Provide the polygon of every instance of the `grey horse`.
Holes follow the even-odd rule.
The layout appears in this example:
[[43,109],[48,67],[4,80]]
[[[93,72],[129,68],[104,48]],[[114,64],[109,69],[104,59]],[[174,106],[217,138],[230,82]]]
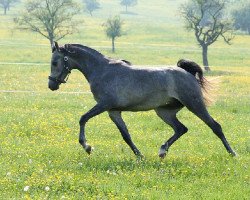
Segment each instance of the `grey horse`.
[[231,155],[235,156],[237,154],[231,148],[224,135],[221,127],[209,114],[206,108],[205,101],[201,90],[205,88],[206,82],[201,69],[199,65],[192,61],[186,60],[181,60],[177,63],[177,67],[155,68],[141,68],[133,67],[130,62],[123,60],[117,60],[106,57],[97,51],[86,46],[78,44],[67,44],[60,46],[55,42],[52,49],[51,70],[48,86],[53,91],[59,89],[60,83],[66,83],[71,70],[78,69],[85,77],[90,85],[91,91],[97,104],[85,114],[81,116],[79,123],[80,127],[79,141],[87,153],[91,154],[91,146],[86,143],[85,132],[85,125],[89,119],[102,113],[107,111],[111,119],[116,125],[125,141],[136,155],[140,157],[143,156],[133,142],[126,126],[121,116],[121,111],[146,111],[154,109],[157,115],[167,124],[173,128],[174,134],[160,148],[159,155],[162,159],[166,156],[166,152],[172,144],[189,130],[177,119],[176,114],[185,106],[193,113],[208,125],[212,130],[221,140],[226,149]]

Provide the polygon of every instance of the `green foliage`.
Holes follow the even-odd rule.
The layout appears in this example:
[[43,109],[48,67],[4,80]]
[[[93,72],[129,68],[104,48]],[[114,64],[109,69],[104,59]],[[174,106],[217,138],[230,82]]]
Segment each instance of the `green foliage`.
[[20,1],[18,0],[0,0],[0,7],[2,7],[4,11],[4,15],[8,14],[7,13],[7,9],[8,11],[12,5]]
[[116,37],[118,37],[122,36],[122,28],[123,22],[120,17],[121,16],[116,16],[109,18],[105,24],[104,23],[106,34],[107,36],[112,39],[112,49],[113,53],[115,51],[114,42]]
[[120,4],[126,7],[126,12],[128,12],[128,7],[135,6],[137,4],[137,0],[121,0]]
[[250,36],[250,2],[248,1],[244,1],[244,2],[239,5],[241,5],[238,9],[234,10],[232,14],[234,19],[234,27],[238,30],[246,31]]
[[116,16],[109,18],[105,24],[104,26],[106,27],[106,34],[109,38],[113,38],[120,37],[122,34],[122,26],[123,22],[120,17],[121,16]]
[[92,17],[92,12],[100,8],[100,3],[96,0],[83,0],[84,4],[85,4],[85,8],[89,13]]
[[133,6],[137,4],[137,0],[121,0],[120,4],[126,6]]

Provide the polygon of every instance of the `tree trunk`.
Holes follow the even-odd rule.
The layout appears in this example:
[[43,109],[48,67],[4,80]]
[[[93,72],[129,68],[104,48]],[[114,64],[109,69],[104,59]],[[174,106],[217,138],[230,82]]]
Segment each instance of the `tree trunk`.
[[116,38],[112,37],[112,51],[114,54],[115,50],[115,39]]
[[209,66],[208,59],[208,54],[207,56],[208,52],[208,46],[206,45],[202,45],[202,52],[203,64],[204,68],[206,71],[210,71],[211,70]]
[[126,4],[126,13],[128,13],[128,6]]
[[53,49],[54,41],[53,37],[50,37],[49,39],[51,47],[51,49]]
[[4,7],[4,15],[8,14],[7,13],[7,7]]

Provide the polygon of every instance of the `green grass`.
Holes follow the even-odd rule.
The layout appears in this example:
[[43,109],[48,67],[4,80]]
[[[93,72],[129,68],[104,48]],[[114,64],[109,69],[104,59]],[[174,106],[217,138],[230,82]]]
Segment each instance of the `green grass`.
[[[204,74],[216,82],[215,103],[208,108],[210,113],[222,126],[228,141],[238,154],[237,158],[230,157],[220,141],[204,123],[184,108],[177,116],[190,130],[171,147],[165,159],[161,161],[157,155],[160,145],[172,135],[172,129],[161,121],[153,111],[133,113],[125,112],[123,116],[134,141],[146,158],[141,161],[137,160],[106,113],[100,115],[87,122],[86,133],[89,144],[95,147],[93,154],[89,157],[78,143],[78,123],[80,116],[89,110],[95,103],[90,93],[81,93],[89,90],[89,86],[83,76],[78,71],[73,71],[67,84],[61,86],[60,91],[52,92],[47,89],[47,77],[50,71],[49,62],[51,55],[48,41],[36,34],[17,31],[12,32],[12,17],[16,15],[19,8],[17,5],[7,16],[0,15],[1,22],[9,22],[0,24],[0,62],[35,63],[43,63],[43,65],[0,64],[0,170],[0,199],[144,199],[249,199],[250,193],[250,122],[249,97],[250,85],[249,36],[243,35],[237,36],[230,47],[220,41],[209,48],[209,56],[213,71]],[[102,24],[111,13],[120,13],[125,9],[110,1],[102,0],[102,9],[94,13],[93,19],[86,14],[79,15],[86,21],[80,28],[80,32],[66,38],[60,43],[81,43],[96,48],[106,55],[126,59],[138,65],[156,65],[175,64],[179,58],[187,57],[201,63],[201,50],[196,44],[192,33],[188,33],[183,29],[181,20],[177,17],[178,1],[160,1],[152,6],[149,1],[143,0],[139,2],[138,6],[130,9],[135,15],[121,15],[125,22],[125,35],[117,40],[117,52],[112,55],[109,41],[104,34]],[[12,93],[7,91],[22,91]],[[27,185],[29,190],[24,191]],[[115,6],[111,10],[110,5]]]
[[[81,115],[89,110],[95,103],[90,94],[78,94],[54,92],[48,91],[46,78],[49,68],[25,66],[1,66],[1,85],[0,90],[30,90],[36,92],[24,93],[0,93],[1,102],[0,109],[1,113],[0,158],[0,199],[24,198],[39,199],[56,199],[64,197],[68,199],[94,199],[98,198],[105,199],[216,199],[247,199],[250,193],[249,159],[250,147],[249,126],[250,122],[249,103],[249,77],[250,71],[245,68],[235,68],[231,71],[221,66],[219,73],[213,72],[207,77],[220,77],[217,102],[209,108],[210,113],[220,122],[230,143],[239,155],[235,158],[230,157],[217,137],[198,119],[186,110],[181,111],[179,115],[180,120],[189,127],[189,132],[172,146],[165,160],[160,161],[157,155],[160,144],[172,135],[172,130],[157,117],[154,112],[124,113],[124,117],[134,141],[145,156],[145,160],[139,162],[122,139],[118,130],[105,113],[89,121],[86,132],[89,143],[95,147],[93,154],[89,157],[78,143],[78,121]],[[61,87],[61,92],[84,91],[88,90],[88,86],[80,73],[75,72],[71,76],[69,82]],[[25,185],[30,187],[28,191],[24,191]],[[44,190],[48,186],[50,191]],[[11,70],[12,76],[8,76]]]

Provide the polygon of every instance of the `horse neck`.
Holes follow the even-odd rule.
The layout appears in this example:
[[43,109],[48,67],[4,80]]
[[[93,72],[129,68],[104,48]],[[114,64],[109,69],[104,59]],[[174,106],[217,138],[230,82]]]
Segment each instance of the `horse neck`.
[[102,74],[103,66],[105,66],[101,63],[105,62],[105,58],[97,55],[97,56],[87,51],[82,49],[78,55],[77,62],[77,69],[82,72],[85,77],[89,82],[95,78]]

